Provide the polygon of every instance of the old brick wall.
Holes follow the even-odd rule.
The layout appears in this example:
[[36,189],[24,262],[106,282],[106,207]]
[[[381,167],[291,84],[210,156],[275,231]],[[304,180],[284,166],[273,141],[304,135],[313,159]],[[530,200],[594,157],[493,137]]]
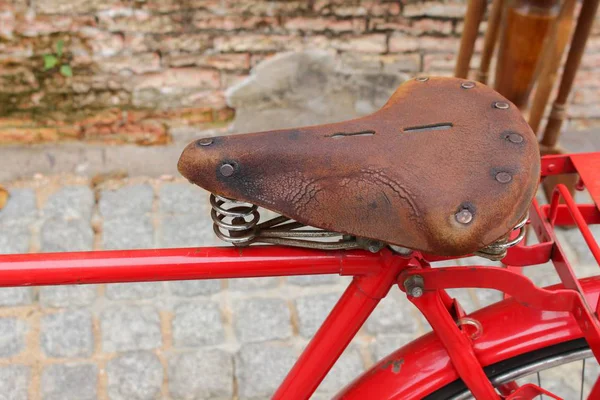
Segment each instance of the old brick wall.
[[[0,0],[0,143],[54,141],[65,139],[156,144],[168,142],[170,130],[180,125],[212,125],[227,123],[234,114],[225,101],[224,91],[248,75],[253,66],[276,53],[309,49],[324,49],[333,53],[348,65],[388,73],[451,73],[460,38],[465,0],[413,2],[407,1],[313,0],[300,1],[196,0]],[[600,116],[597,104],[600,81],[600,31],[596,28],[577,81],[570,114],[578,126],[593,124]],[[58,57],[56,66],[46,70],[43,59],[51,55]],[[62,64],[70,67],[74,76],[65,76],[59,71]],[[64,50],[57,56],[58,42],[64,43]]]

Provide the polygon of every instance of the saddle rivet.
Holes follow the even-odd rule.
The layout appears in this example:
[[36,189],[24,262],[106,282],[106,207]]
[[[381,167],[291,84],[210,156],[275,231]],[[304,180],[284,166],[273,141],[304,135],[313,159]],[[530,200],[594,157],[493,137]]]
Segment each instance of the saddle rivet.
[[220,168],[220,172],[223,176],[227,177],[231,176],[234,172],[234,166],[230,164],[223,164]]
[[422,82],[425,82],[429,80],[429,77],[423,76],[422,77],[418,77],[417,76],[416,81]]
[[509,104],[505,102],[497,102],[493,103],[493,105],[494,109],[495,108],[504,110],[509,108]]
[[424,280],[422,276],[418,275],[412,275],[405,280],[403,284],[405,289],[408,294],[414,297],[421,297],[424,292]]
[[498,172],[495,177],[498,182],[503,183],[508,183],[512,180],[512,176],[507,172]]
[[508,135],[508,140],[513,143],[518,144],[518,143],[522,143],[524,139],[523,138],[520,134],[514,133],[512,133]]
[[471,222],[473,218],[473,214],[467,209],[463,209],[461,210],[455,214],[456,221],[462,224],[467,224]]
[[466,89],[470,89],[475,87],[475,83],[471,81],[469,81],[461,83],[461,88]]
[[196,142],[201,146],[208,146],[212,144],[213,142],[213,138],[202,138],[204,139],[200,139]]

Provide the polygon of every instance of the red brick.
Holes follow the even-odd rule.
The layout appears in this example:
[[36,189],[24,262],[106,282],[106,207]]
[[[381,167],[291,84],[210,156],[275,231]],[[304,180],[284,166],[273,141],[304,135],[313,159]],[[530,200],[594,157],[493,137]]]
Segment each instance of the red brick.
[[442,3],[433,1],[431,2],[405,4],[403,11],[403,15],[406,17],[419,17],[423,16],[447,18],[463,18],[466,12],[466,2],[446,2]]
[[405,33],[397,32],[392,35],[389,39],[389,51],[393,53],[399,53],[419,51],[420,47],[420,42],[419,38],[414,37]]
[[114,74],[118,74],[124,71],[130,71],[136,74],[141,74],[149,72],[155,72],[161,70],[160,57],[157,53],[144,53],[146,54],[141,54],[113,57],[97,61],[96,64],[102,72]]
[[204,30],[217,30],[230,31],[242,29],[246,30],[271,31],[275,30],[279,24],[278,19],[274,17],[264,16],[252,16],[248,17],[227,15],[223,16],[217,16],[204,12],[196,12],[193,17],[192,23],[196,28]]
[[170,56],[167,61],[170,66],[178,67],[189,66],[195,66],[215,68],[221,70],[248,70],[250,67],[250,54],[246,53],[232,53],[230,54],[210,54],[206,55],[190,54],[183,54]]
[[451,34],[453,29],[451,21],[445,21],[430,19],[413,20],[409,29],[410,33],[414,35],[435,34],[440,34],[447,35]]
[[222,52],[267,52],[291,50],[298,50],[302,48],[302,40],[297,36],[264,35],[248,34],[242,35],[215,37],[214,46],[215,50]]
[[346,19],[340,20],[332,18],[316,17],[318,18],[300,17],[296,17],[287,20],[283,23],[285,28],[293,32],[299,31],[306,32],[322,32],[326,31],[337,32],[360,32],[365,30],[366,22],[362,19]]
[[138,76],[133,79],[133,84],[136,89],[153,88],[159,89],[174,88],[203,87],[202,88],[218,89],[220,85],[220,77],[217,71],[198,68],[172,68],[162,72],[146,74]]
[[323,36],[316,36],[308,38],[309,42],[313,47],[334,49],[344,51],[368,53],[383,53],[387,51],[386,42],[386,38],[385,34],[368,34],[370,35],[354,36],[347,36],[336,38],[330,38]]
[[46,127],[20,127],[18,128],[7,128],[0,130],[0,143],[17,143],[28,144],[46,142],[53,142],[59,139],[58,129]]

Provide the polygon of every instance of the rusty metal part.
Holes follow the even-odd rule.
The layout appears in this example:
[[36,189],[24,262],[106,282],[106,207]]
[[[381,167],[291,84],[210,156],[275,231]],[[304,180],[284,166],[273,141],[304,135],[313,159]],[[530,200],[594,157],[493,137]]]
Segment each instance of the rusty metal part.
[[[516,108],[498,109],[494,104],[510,102],[483,84],[467,90],[461,89],[464,79],[431,77],[426,81],[411,80],[401,86],[382,109],[369,116],[334,124],[214,138],[210,147],[194,142],[187,146],[178,162],[179,171],[190,181],[213,193],[264,207],[309,226],[441,255],[460,255],[472,253],[505,237],[524,215],[535,193],[540,169],[539,152],[535,136]],[[466,208],[473,216],[468,224],[458,223],[455,214]],[[494,178],[501,171],[511,173],[511,183],[500,183]],[[234,165],[235,171],[231,176],[223,176],[219,169],[226,164]],[[512,133],[518,133],[524,140],[517,144],[506,138]]]
[[278,216],[258,224],[260,217],[260,213],[256,205],[238,201],[211,194],[210,199],[211,209],[211,217],[213,221],[213,231],[218,238],[237,246],[247,246],[253,243],[264,243],[325,250],[362,249],[375,253],[379,252],[386,245],[380,241],[356,237],[335,232],[318,229],[305,229],[306,225],[291,220],[284,216]]
[[476,255],[495,261],[503,259],[506,255],[508,249],[515,246],[523,240],[527,231],[525,226],[529,218],[529,213],[527,213],[522,219],[512,230],[514,231],[518,231],[517,236],[513,239],[509,241],[509,234],[504,238],[502,238],[487,246],[474,253]]

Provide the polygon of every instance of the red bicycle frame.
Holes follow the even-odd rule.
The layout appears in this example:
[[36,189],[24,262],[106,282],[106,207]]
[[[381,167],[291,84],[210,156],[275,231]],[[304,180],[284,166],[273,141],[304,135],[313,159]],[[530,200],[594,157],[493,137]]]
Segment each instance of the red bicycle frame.
[[[550,156],[542,159],[542,176],[565,173],[579,173],[582,187],[586,187],[596,204],[577,205],[566,188],[559,185],[550,205],[540,207],[534,200],[530,212],[530,224],[540,243],[529,246],[522,244],[512,248],[504,259],[507,268],[481,266],[435,268],[430,262],[449,259],[415,252],[405,257],[385,249],[376,254],[363,251],[324,251],[266,246],[242,248],[195,248],[7,255],[0,256],[0,286],[56,285],[301,275],[322,274],[350,275],[355,277],[275,394],[276,399],[305,399],[311,395],[382,298],[397,284],[405,292],[405,281],[418,277],[424,292],[418,297],[407,295],[432,326],[433,332],[393,353],[348,387],[339,396],[345,398],[385,398],[418,399],[460,377],[476,398],[487,399],[501,398],[485,375],[483,367],[510,357],[569,340],[585,337],[596,358],[600,361],[600,324],[598,320],[600,278],[578,281],[554,234],[554,226],[576,224],[595,258],[600,265],[600,250],[587,225],[600,223],[600,175],[597,170],[600,163],[600,153]],[[444,289],[476,287],[500,290],[508,296],[506,300],[469,316],[482,331],[480,338],[466,325],[461,323],[466,317],[459,303],[448,295]],[[563,285],[540,289],[521,273],[522,268],[549,261],[553,262]],[[541,393],[554,396],[534,385],[512,386],[506,398],[530,399]],[[600,399],[600,385],[597,381],[589,398]],[[419,368],[426,360],[428,369]]]

